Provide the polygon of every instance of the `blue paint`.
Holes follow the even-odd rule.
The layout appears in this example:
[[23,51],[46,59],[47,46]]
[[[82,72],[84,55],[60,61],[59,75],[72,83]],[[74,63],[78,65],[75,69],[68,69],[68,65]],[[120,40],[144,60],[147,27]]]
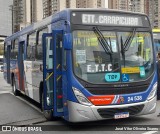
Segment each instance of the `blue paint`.
[[122,74],[122,81],[125,82],[129,82],[129,75],[127,74]]
[[144,67],[140,67],[140,77],[142,78],[146,76]]
[[116,82],[120,80],[120,73],[107,73],[105,76],[105,80],[108,82]]

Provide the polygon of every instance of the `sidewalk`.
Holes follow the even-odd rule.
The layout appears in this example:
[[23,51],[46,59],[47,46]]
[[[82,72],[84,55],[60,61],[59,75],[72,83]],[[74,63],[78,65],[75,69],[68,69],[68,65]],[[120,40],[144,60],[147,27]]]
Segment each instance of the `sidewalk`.
[[0,72],[0,94],[3,93],[8,92],[12,92],[12,88],[10,84],[6,84],[8,83],[4,80],[3,74],[4,73]]

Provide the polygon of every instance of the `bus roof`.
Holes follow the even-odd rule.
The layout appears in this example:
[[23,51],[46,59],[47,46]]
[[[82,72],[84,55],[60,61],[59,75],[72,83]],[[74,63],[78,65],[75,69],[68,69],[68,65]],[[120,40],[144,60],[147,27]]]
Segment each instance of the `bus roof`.
[[69,13],[74,11],[91,12],[102,12],[115,13],[119,13],[140,15],[146,16],[148,16],[142,13],[135,13],[128,11],[117,10],[102,8],[96,8],[98,9],[90,8],[76,8],[74,9],[66,9],[48,17],[38,22],[31,24],[33,25],[28,26],[20,31],[15,33],[12,35],[6,38],[5,42],[9,41],[23,35],[34,31],[37,30],[44,28],[45,26],[55,22],[59,20],[66,20],[70,18],[69,15],[70,15]]
[[92,11],[90,12],[94,11],[93,12],[95,11],[100,12],[111,12],[120,13],[133,14],[145,15],[148,16],[146,14],[137,12],[126,11],[122,10],[115,9],[101,8],[71,8],[73,9],[69,9],[67,10],[74,11],[84,11],[82,12],[88,11]]

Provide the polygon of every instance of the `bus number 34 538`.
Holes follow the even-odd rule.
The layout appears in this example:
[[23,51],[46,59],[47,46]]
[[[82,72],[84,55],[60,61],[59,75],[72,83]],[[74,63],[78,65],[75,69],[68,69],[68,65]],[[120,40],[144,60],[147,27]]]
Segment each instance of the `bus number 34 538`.
[[142,99],[142,96],[130,96],[132,97],[128,97],[128,102],[139,101],[143,100]]

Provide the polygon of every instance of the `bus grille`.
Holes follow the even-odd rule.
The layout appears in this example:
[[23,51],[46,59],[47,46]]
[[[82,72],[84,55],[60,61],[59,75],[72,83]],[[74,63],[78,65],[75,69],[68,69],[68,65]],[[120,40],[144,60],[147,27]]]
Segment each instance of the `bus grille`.
[[99,109],[97,110],[101,117],[104,118],[114,118],[114,116],[116,113],[129,112],[129,115],[132,116],[137,114],[141,112],[144,107],[144,105],[140,105],[136,106],[132,106],[125,108],[111,108]]
[[86,88],[91,94],[96,95],[115,95],[126,94],[130,94],[134,93],[143,92],[147,90],[149,86],[150,85],[144,85],[142,86],[128,87],[119,88],[111,87],[106,88],[102,87],[91,87],[93,88],[88,87]]

